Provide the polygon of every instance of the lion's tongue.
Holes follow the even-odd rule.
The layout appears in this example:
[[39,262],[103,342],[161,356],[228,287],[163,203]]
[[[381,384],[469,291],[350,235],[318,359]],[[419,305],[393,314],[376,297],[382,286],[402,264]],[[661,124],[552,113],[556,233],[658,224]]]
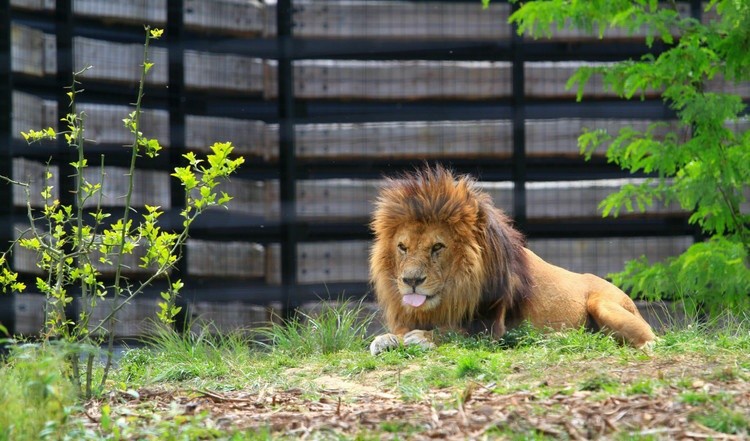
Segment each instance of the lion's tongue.
[[426,296],[424,295],[414,294],[410,294],[408,295],[404,295],[403,298],[403,302],[414,307],[418,307],[422,305],[426,300]]

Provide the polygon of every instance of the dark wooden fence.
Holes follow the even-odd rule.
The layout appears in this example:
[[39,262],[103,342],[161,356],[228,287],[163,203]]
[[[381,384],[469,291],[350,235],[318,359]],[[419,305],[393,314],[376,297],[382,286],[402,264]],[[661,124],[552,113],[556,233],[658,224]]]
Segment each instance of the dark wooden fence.
[[[551,40],[531,41],[518,37],[507,22],[512,6],[499,0],[483,11],[479,1],[390,1],[280,0],[276,3],[228,0],[122,0],[0,0],[0,70],[0,174],[31,182],[40,190],[42,172],[48,159],[58,181],[56,194],[65,201],[72,188],[67,167],[73,156],[65,147],[29,147],[21,140],[19,131],[56,125],[67,109],[64,92],[74,70],[93,65],[84,77],[80,108],[88,113],[87,137],[96,140],[87,150],[91,159],[106,153],[110,189],[105,204],[115,212],[121,208],[128,152],[121,146],[130,140],[121,122],[135,96],[144,24],[166,28],[165,39],[156,42],[151,56],[156,66],[147,84],[144,131],[169,148],[157,161],[140,161],[135,202],[168,208],[167,226],[180,227],[178,213],[184,203],[181,188],[168,176],[185,151],[205,152],[213,141],[232,141],[247,161],[240,174],[223,187],[235,197],[228,211],[209,212],[195,227],[179,271],[186,286],[181,301],[188,314],[216,320],[223,327],[244,326],[269,319],[269,306],[283,314],[309,302],[343,296],[358,298],[367,294],[368,216],[381,178],[427,160],[444,163],[459,171],[474,174],[529,238],[530,247],[548,260],[574,270],[602,274],[620,270],[626,260],[643,255],[658,259],[681,252],[694,241],[694,233],[677,207],[655,207],[646,214],[602,220],[596,203],[623,184],[644,178],[624,174],[598,154],[588,164],[579,156],[576,138],[584,127],[615,129],[674,118],[655,93],[643,101],[622,102],[593,82],[581,104],[564,85],[577,66],[641,56],[647,50],[642,37],[611,33],[602,41],[576,31],[557,31]],[[41,325],[41,297],[27,294],[0,297],[0,321],[18,332],[32,333]],[[25,196],[3,183],[0,187],[0,241],[8,243],[24,220]],[[125,310],[116,332],[124,337],[142,334],[144,317],[153,315],[159,286]],[[35,277],[34,256],[19,250],[12,264],[30,280]],[[701,2],[677,3],[682,13],[701,17]],[[750,90],[745,84],[737,90],[748,98]]]

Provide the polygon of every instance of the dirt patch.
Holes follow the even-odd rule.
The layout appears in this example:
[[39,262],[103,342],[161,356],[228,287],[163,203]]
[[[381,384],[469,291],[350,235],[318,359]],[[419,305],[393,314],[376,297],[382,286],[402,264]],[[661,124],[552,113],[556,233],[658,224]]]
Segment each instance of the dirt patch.
[[[499,393],[495,385],[469,381],[464,390],[438,390],[427,392],[419,402],[405,402],[396,391],[377,388],[377,383],[367,384],[333,376],[320,377],[315,381],[319,386],[318,398],[313,399],[301,390],[248,392],[176,391],[151,389],[139,391],[138,396],[120,395],[112,406],[113,413],[132,414],[134,409],[147,403],[152,412],[166,415],[207,415],[205,422],[229,433],[250,428],[265,429],[274,434],[298,438],[334,434],[352,437],[358,434],[375,434],[376,439],[461,439],[502,438],[525,433],[543,434],[556,439],[613,439],[629,434],[656,439],[746,439],[748,435],[747,417],[750,413],[750,384],[730,366],[694,359],[671,359],[612,366],[606,371],[601,363],[592,362],[560,371],[550,377],[557,389],[547,387],[510,393]],[[679,376],[680,381],[664,382],[649,390],[610,394],[596,386],[581,388],[581,380],[597,376],[597,372],[609,372],[610,378],[618,382]],[[91,402],[86,409],[90,426],[96,426],[102,402]]]

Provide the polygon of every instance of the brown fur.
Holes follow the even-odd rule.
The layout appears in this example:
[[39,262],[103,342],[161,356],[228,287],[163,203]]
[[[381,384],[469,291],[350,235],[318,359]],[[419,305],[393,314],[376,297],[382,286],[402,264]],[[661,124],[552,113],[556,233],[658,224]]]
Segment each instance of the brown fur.
[[[453,175],[450,171],[438,166],[424,168],[402,178],[388,180],[377,201],[371,226],[375,236],[370,262],[372,284],[391,333],[376,338],[371,348],[374,354],[403,342],[432,346],[427,331],[437,327],[460,328],[472,331],[488,329],[497,337],[503,336],[506,328],[527,320],[537,327],[556,330],[583,326],[590,321],[639,348],[654,340],[653,332],[640,316],[631,299],[611,283],[592,275],[576,274],[549,264],[524,247],[524,238],[511,225],[507,216],[493,205],[490,197],[479,189],[470,177]],[[405,295],[416,294],[426,299],[423,305],[415,307],[405,303]]]

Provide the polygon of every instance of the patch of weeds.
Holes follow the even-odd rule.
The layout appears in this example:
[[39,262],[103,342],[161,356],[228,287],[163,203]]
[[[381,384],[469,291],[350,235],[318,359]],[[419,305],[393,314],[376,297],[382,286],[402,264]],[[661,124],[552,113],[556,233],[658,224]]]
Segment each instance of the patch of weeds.
[[714,400],[714,396],[704,391],[686,391],[681,393],[679,397],[681,402],[691,405],[695,406],[705,404],[710,402]]
[[176,407],[170,410],[168,419],[157,415],[148,415],[144,414],[134,415],[127,412],[121,415],[117,414],[107,403],[101,408],[101,415],[99,425],[99,431],[107,439],[157,439],[164,440],[203,439],[207,440],[223,438],[227,435],[225,431],[218,429],[209,419],[206,412],[195,415],[185,415]]
[[408,422],[400,421],[385,421],[380,424],[380,429],[385,432],[396,434],[400,436],[408,436],[419,432],[421,429],[420,427],[414,424]]
[[681,377],[677,380],[676,385],[678,388],[687,389],[692,388],[695,381],[695,379],[694,378],[686,377]]
[[354,302],[347,300],[333,303],[321,302],[318,313],[312,314],[299,313],[299,316],[282,323],[273,323],[269,326],[258,331],[259,336],[266,346],[277,351],[281,351],[299,356],[318,354],[330,354],[345,350],[358,351],[365,351],[365,339],[368,327],[374,318],[374,313],[367,314],[361,302]]
[[376,370],[379,366],[379,361],[374,357],[367,355],[355,356],[358,354],[352,354],[353,356],[339,361],[340,365],[340,372],[346,375],[356,375]]
[[438,335],[437,340],[445,345],[450,345],[465,350],[478,350],[492,352],[496,351],[501,348],[499,341],[495,339],[490,335],[486,333],[482,333],[469,335],[452,331],[447,331]]
[[[151,362],[151,369],[154,377],[146,379],[153,381],[183,381],[195,379],[199,380],[224,378],[240,372],[253,361],[249,338],[239,333],[224,334],[217,332],[211,332],[211,326],[205,325],[197,331],[188,330],[181,334],[165,327],[157,327],[145,342],[153,355]],[[143,363],[143,359],[136,355],[134,361]],[[138,372],[137,364],[130,372]]]
[[76,388],[69,378],[70,373],[63,370],[69,365],[65,362],[66,352],[47,344],[38,345],[25,344],[20,346],[12,347],[9,355],[0,361],[0,428],[0,440],[62,439],[65,434],[69,432],[73,425],[70,418],[74,411],[76,402]]
[[596,392],[601,391],[609,393],[614,393],[619,388],[620,384],[618,381],[611,377],[603,374],[598,374],[584,380],[579,386],[579,390]]
[[690,415],[690,419],[721,433],[741,435],[747,435],[750,428],[750,421],[746,415],[732,410],[722,406],[720,406],[710,411],[704,411]]
[[407,403],[411,403],[418,402],[422,400],[429,389],[424,384],[410,383],[403,383],[403,382],[398,385],[398,389],[401,395],[401,399]]
[[255,429],[250,429],[243,431],[237,432],[231,435],[228,439],[228,441],[270,441],[278,438],[274,437],[270,429],[266,427],[265,428]]
[[153,352],[149,349],[145,348],[132,348],[124,352],[118,364],[118,370],[114,373],[120,381],[130,384],[142,384],[149,376],[150,369],[154,356]]
[[379,441],[383,438],[380,433],[368,431],[361,431],[354,436],[353,441]]
[[471,353],[462,356],[457,359],[456,366],[456,373],[459,378],[462,378],[468,376],[475,376],[482,373],[482,362],[480,358],[476,355]]
[[426,350],[414,345],[409,345],[407,346],[403,346],[378,354],[377,358],[383,363],[388,366],[402,366],[414,360],[423,358],[429,354],[434,354],[433,350]]
[[723,368],[715,370],[708,378],[711,380],[725,382],[734,381],[740,379],[742,379],[742,375],[736,367],[728,366]]
[[637,380],[627,387],[626,392],[627,395],[645,395],[652,396],[655,391],[657,386],[654,380],[649,378]]
[[510,329],[502,336],[498,342],[499,347],[507,349],[526,347],[537,345],[545,338],[543,332],[534,327],[529,322],[523,322],[520,326]]
[[560,439],[559,437],[548,434],[535,429],[530,430],[520,431],[518,429],[505,426],[493,426],[483,433],[490,439],[499,439],[515,441],[540,441],[556,439]]
[[584,358],[597,357],[603,354],[617,354],[623,352],[623,347],[611,337],[602,333],[596,332],[591,332],[583,328],[548,334],[544,342],[546,348],[555,353],[561,355],[582,355]]
[[624,433],[619,436],[616,439],[623,441],[656,441],[662,438],[654,434]]
[[409,369],[406,373],[397,375],[396,379],[402,392],[406,391],[406,395],[415,395],[410,393],[415,390],[420,391],[418,395],[423,395],[424,392],[433,389],[443,389],[453,387],[456,383],[451,364],[437,362],[424,365],[416,369]]

